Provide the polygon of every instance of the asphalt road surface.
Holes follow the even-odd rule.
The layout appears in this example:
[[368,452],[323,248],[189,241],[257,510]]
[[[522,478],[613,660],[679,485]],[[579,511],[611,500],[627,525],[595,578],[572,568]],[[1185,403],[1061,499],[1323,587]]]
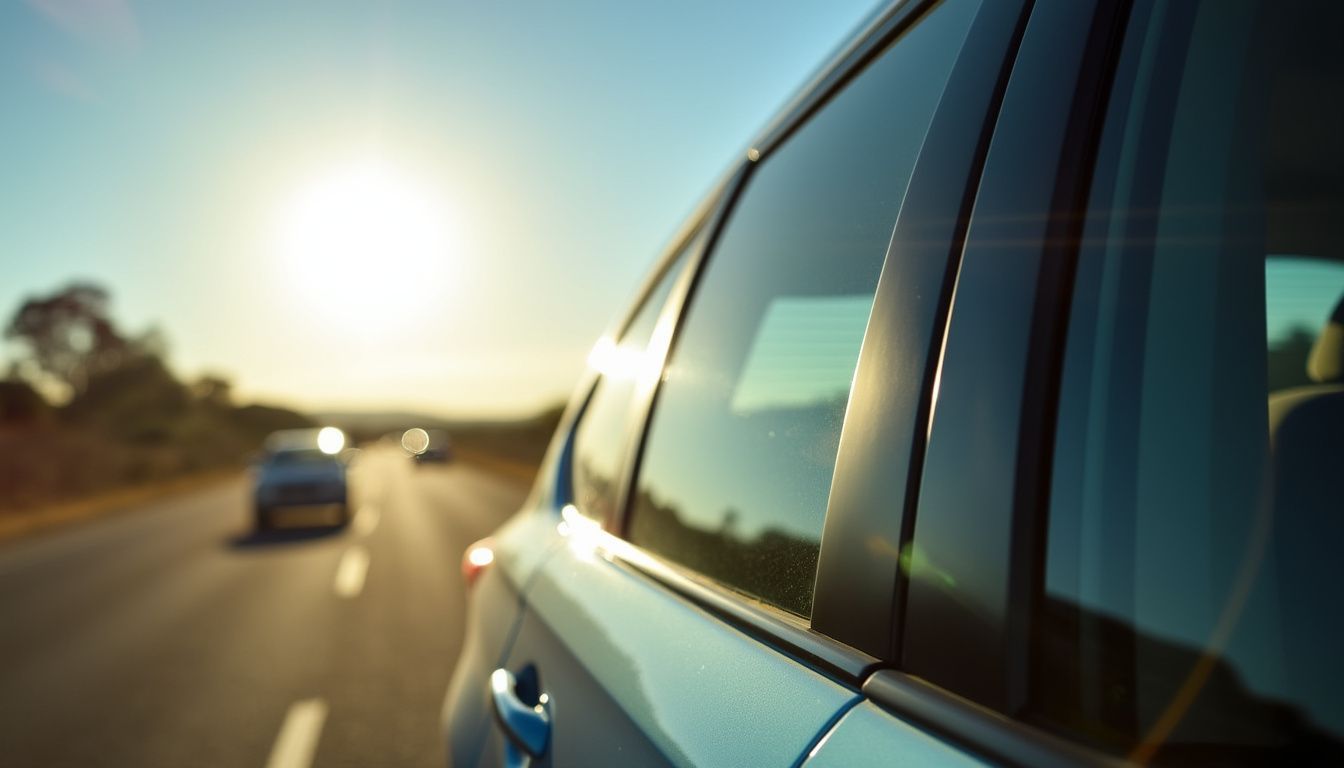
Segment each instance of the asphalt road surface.
[[350,471],[356,519],[345,529],[297,527],[308,520],[292,515],[282,530],[258,536],[251,531],[249,488],[243,480],[0,548],[0,766],[255,766],[259,767],[444,765],[438,713],[461,642],[465,599],[460,573],[461,554],[471,542],[488,534],[520,505],[527,489],[516,481],[463,464],[417,467],[394,451],[373,449]]

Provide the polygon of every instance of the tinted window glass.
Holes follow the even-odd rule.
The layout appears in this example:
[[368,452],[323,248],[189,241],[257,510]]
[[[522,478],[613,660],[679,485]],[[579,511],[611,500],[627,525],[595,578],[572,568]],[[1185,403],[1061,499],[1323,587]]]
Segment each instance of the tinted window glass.
[[1037,722],[1140,762],[1183,765],[1344,764],[1344,622],[1336,589],[1344,580],[1344,514],[1336,478],[1344,460],[1344,318],[1336,308],[1344,288],[1344,65],[1337,42],[1344,29],[1344,6],[1325,3],[1223,1],[1137,4],[1109,112],[1076,284],[1061,394],[1042,595],[1037,608],[1029,713]]
[[634,542],[771,604],[805,617],[810,614],[820,534],[847,400],[879,272],[916,157],[977,4],[974,0],[950,0],[931,11],[754,172],[690,303],[655,405],[628,535]]
[[700,246],[701,236],[696,235],[683,249],[646,298],[617,341],[604,337],[594,347],[588,363],[601,374],[576,430],[573,468],[574,504],[583,514],[598,520],[609,520],[616,511],[619,472],[628,446],[631,403],[641,372],[661,361],[653,359],[649,348],[659,315],[689,254]]

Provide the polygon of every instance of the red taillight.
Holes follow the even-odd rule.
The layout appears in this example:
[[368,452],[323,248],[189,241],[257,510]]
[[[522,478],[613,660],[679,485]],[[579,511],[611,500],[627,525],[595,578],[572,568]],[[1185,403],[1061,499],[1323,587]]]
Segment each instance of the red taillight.
[[469,588],[473,585],[482,572],[494,562],[494,544],[492,539],[486,538],[471,544],[464,553],[462,561],[462,572],[465,584]]

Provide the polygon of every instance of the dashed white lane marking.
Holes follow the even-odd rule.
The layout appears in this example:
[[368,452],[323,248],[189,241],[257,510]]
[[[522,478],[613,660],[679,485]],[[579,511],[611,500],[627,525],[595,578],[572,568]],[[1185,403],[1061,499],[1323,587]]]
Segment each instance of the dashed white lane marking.
[[353,524],[354,531],[357,536],[364,537],[371,535],[376,528],[380,520],[380,513],[377,507],[370,505],[365,505],[359,509],[355,517]]
[[323,699],[315,698],[296,702],[290,706],[266,764],[267,768],[309,768],[317,747],[328,709],[327,703]]
[[362,590],[369,565],[369,554],[363,546],[355,545],[346,550],[338,564],[333,587],[336,594],[341,597],[352,598],[358,596]]

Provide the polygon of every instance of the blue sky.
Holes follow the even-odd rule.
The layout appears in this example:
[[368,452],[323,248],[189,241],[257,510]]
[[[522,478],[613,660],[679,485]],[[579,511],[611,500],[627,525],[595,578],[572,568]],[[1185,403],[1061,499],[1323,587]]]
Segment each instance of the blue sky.
[[[230,375],[241,395],[316,408],[416,408],[444,414],[512,414],[567,396],[593,343],[687,212],[760,127],[873,7],[869,0],[768,3],[438,3],[124,2],[120,0],[25,0],[0,6],[0,265],[0,309],[6,320],[26,294],[48,292],[74,278],[92,278],[112,290],[116,320],[130,332],[158,323],[169,335],[172,365],[187,378],[209,370]],[[411,261],[378,255],[356,270],[315,253],[279,247],[309,189],[332,190],[374,165],[395,201],[394,224],[405,207],[433,209],[438,236]],[[332,233],[322,247],[349,235],[336,223]]]

